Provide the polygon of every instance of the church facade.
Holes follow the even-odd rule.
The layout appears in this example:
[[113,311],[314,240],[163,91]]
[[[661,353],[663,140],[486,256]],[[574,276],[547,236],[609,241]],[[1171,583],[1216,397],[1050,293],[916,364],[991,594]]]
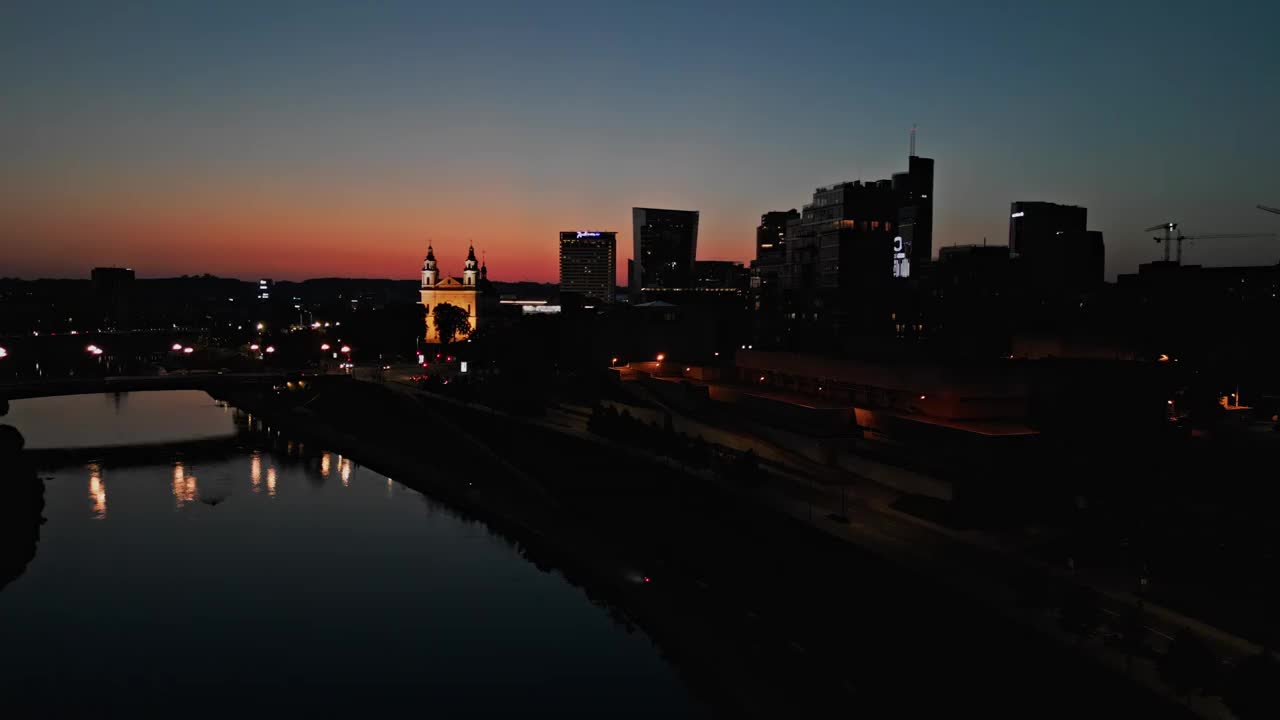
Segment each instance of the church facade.
[[[421,274],[420,301],[425,313],[425,341],[430,344],[440,344],[440,337],[432,312],[438,304],[447,303],[467,311],[472,333],[477,330],[482,300],[488,288],[487,267],[477,263],[473,247],[469,248],[462,277],[440,277],[433,249],[430,245],[423,263]],[[469,333],[456,336],[453,341],[461,341],[467,337]]]

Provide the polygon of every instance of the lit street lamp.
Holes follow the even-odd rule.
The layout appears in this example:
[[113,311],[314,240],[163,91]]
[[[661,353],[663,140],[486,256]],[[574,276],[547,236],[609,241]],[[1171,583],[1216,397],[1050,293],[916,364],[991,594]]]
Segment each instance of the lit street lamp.
[[182,348],[182,352],[189,355],[190,354],[194,353],[194,348],[192,347],[184,347],[186,348]]
[[328,351],[331,349],[331,345],[327,343],[325,343],[320,346],[321,351]]
[[8,356],[8,352],[6,348],[0,347],[0,359],[2,359]]
[[275,350],[274,346],[268,346],[265,350],[266,353],[270,354],[275,352]]
[[180,343],[176,343],[171,346],[171,350],[175,352],[183,351],[183,347]]
[[346,345],[344,345],[340,348],[340,352],[344,353],[345,354],[349,354],[352,350],[350,346]]

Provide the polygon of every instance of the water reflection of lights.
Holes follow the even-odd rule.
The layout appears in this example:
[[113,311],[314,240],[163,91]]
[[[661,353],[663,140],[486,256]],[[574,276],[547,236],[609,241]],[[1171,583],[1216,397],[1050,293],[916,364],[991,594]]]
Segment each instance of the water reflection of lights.
[[348,459],[342,459],[340,462],[340,473],[343,486],[348,488],[350,479],[352,472],[352,462]]
[[331,469],[331,461],[330,454],[326,452],[322,454],[320,462],[320,472],[322,477],[326,478],[329,476]]
[[185,505],[195,501],[197,494],[197,476],[186,474],[185,469],[182,463],[175,463],[173,471],[172,491],[175,501],[175,507],[180,509]]
[[106,493],[102,475],[102,469],[99,464],[93,463],[88,466],[89,472],[89,495],[92,502],[93,518],[99,520],[106,519]]
[[256,451],[252,453],[250,461],[250,477],[252,489],[255,493],[260,492],[260,488],[262,480],[262,458],[260,452]]
[[387,492],[389,499],[392,495],[393,489],[393,481],[389,476],[387,479]]
[[277,473],[274,467],[269,467],[266,476],[266,484],[269,496],[273,498],[276,496]]

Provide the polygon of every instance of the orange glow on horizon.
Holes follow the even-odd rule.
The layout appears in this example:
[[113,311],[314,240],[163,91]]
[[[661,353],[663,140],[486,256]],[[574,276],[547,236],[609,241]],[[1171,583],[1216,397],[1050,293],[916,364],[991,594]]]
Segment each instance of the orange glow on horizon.
[[[613,221],[599,222],[599,209],[583,210],[584,220],[574,221],[575,209],[514,209],[509,216],[490,216],[491,204],[480,211],[459,207],[416,209],[332,206],[302,207],[249,205],[242,208],[179,206],[170,209],[158,197],[154,208],[126,202],[117,207],[0,208],[0,243],[24,249],[14,268],[16,275],[34,277],[82,277],[94,266],[129,266],[142,278],[203,274],[252,279],[267,277],[283,280],[331,277],[416,279],[428,242],[433,244],[440,267],[445,274],[460,274],[469,243],[485,254],[491,280],[558,282],[558,239],[560,230],[591,226],[618,230],[617,282],[626,285],[626,269],[631,247],[629,207],[618,207]],[[735,225],[719,228],[704,222],[699,239],[698,259],[746,259],[754,250]]]

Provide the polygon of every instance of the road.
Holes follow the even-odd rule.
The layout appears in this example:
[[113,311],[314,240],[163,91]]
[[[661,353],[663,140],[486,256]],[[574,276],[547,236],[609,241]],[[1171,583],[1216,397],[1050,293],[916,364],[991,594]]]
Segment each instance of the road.
[[[955,530],[900,511],[891,506],[901,494],[853,473],[819,464],[804,455],[742,431],[713,427],[665,407],[679,430],[701,429],[706,439],[737,449],[754,448],[771,479],[754,492],[755,501],[900,565],[907,566],[1036,633],[1087,652],[1100,662],[1163,695],[1169,692],[1150,657],[1132,657],[1118,647],[1105,645],[1098,632],[1082,641],[1061,629],[1056,609],[1028,606],[1020,580],[1036,576],[1059,585],[1087,587],[1096,590],[1105,624],[1113,624],[1139,606],[1139,598],[1111,579],[1089,571],[1056,567],[1000,543],[998,538],[976,531]],[[1146,601],[1142,604],[1148,636],[1147,645],[1161,653],[1183,628],[1196,632],[1220,658],[1233,661],[1260,651],[1253,643]],[[595,441],[601,440],[587,431],[588,410],[569,405],[551,408],[545,418],[522,420]],[[1197,697],[1189,708],[1202,717],[1232,717],[1217,697]],[[406,381],[412,370],[390,371],[385,376],[391,381]],[[841,514],[848,516],[847,524],[830,519]],[[741,492],[740,488],[726,484],[725,492]]]

